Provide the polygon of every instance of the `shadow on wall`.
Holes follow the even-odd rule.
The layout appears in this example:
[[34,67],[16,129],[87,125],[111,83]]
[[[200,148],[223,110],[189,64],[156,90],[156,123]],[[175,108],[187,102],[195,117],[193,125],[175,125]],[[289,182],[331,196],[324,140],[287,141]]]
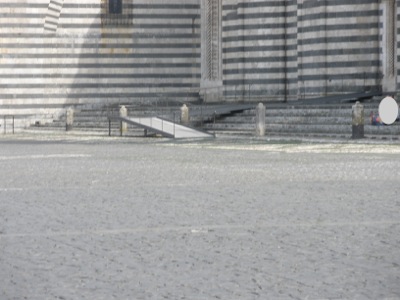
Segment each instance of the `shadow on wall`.
[[[199,4],[179,4],[180,2],[164,4],[160,2],[148,1],[124,3],[122,8],[117,2],[111,10],[115,13],[109,14],[112,5],[106,1],[102,1],[102,5],[69,3],[65,1],[64,8],[67,12],[61,15],[61,21],[57,33],[57,39],[64,39],[63,43],[58,43],[58,53],[65,53],[58,64],[55,76],[58,87],[62,94],[67,95],[66,105],[89,104],[113,104],[117,103],[132,104],[157,103],[161,101],[173,101],[184,102],[197,100],[200,83],[200,31]],[[93,17],[90,25],[85,24],[86,16]],[[171,13],[171,9],[175,9],[177,13]]]

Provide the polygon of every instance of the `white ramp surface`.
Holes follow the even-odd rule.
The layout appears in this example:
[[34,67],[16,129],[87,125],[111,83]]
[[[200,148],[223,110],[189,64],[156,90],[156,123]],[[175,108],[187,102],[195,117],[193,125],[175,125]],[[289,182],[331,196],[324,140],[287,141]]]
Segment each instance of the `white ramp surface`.
[[150,130],[153,130],[160,133],[170,137],[179,138],[209,138],[214,136],[212,134],[201,131],[182,125],[166,120],[156,117],[131,117],[127,118],[120,118],[124,121],[144,127]]

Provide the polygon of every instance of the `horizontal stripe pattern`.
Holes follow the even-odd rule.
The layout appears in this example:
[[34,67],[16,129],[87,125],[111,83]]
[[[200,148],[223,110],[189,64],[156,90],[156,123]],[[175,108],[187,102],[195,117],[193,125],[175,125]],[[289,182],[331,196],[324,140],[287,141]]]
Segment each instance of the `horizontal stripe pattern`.
[[100,0],[59,0],[34,0],[20,1],[6,0],[0,7],[0,38],[2,39],[0,55],[1,66],[0,77],[0,114],[11,113],[18,113],[17,105],[30,105],[42,102],[44,106],[58,108],[66,105],[105,102],[109,103],[116,102],[151,101],[158,99],[197,99],[200,80],[200,5],[198,0],[172,0],[167,2],[158,0],[123,1],[123,13],[121,18],[130,22],[104,24],[103,20],[107,13]]
[[396,82],[397,90],[400,90],[400,1],[396,1],[396,13],[397,11],[396,20],[396,29],[397,27],[396,34],[397,43],[396,46],[396,70],[397,80]]
[[354,1],[340,1],[341,5],[336,1],[327,1],[325,5],[317,5],[323,3],[312,1],[304,1],[299,19],[298,40],[299,94],[318,96],[341,92],[356,92],[377,88],[381,63],[379,57],[381,36],[379,31],[381,26],[380,19],[381,12],[377,1],[363,0]]
[[[5,0],[0,7],[0,79],[0,114],[8,112],[4,107],[15,109],[19,104],[39,105],[40,101],[49,107],[83,103],[151,101],[158,99],[176,98],[191,101],[198,98],[201,76],[201,0],[124,0],[122,17],[109,16],[101,0],[29,0],[23,1]],[[221,32],[223,93],[227,101],[242,97],[281,100],[287,100],[345,92],[353,92],[380,88],[382,76],[383,46],[383,4],[376,0],[328,0],[324,1],[306,0],[222,0]],[[397,5],[396,58],[397,86],[400,90],[400,1],[396,1]]]
[[377,0],[333,1],[239,1],[225,0],[223,7],[223,51],[224,81],[227,96],[248,95],[258,95],[278,99],[294,99],[310,96],[320,96],[332,93],[349,91],[353,92],[379,88],[379,80],[382,64],[380,56],[381,50],[381,41],[382,13]]
[[297,1],[240,1],[230,5],[230,1],[225,1],[223,7],[223,22],[222,29],[223,37],[222,41],[223,47],[223,81],[225,86],[225,94],[227,98],[238,97],[269,97],[278,99],[287,98],[296,98],[297,92]]

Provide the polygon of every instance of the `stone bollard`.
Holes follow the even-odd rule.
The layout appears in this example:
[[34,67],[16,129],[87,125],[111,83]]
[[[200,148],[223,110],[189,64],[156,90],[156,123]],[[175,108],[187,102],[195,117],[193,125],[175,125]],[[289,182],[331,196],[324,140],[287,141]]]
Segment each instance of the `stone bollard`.
[[[128,114],[127,110],[125,106],[121,106],[119,112],[119,116],[122,117],[127,117],[128,115]],[[120,134],[126,133],[128,129],[127,128],[127,123],[121,121],[120,126]]]
[[181,123],[187,125],[189,124],[189,109],[186,105],[185,103],[180,109],[181,111]]
[[358,100],[352,107],[352,138],[355,139],[360,139],[364,138],[364,107]]
[[66,111],[66,131],[71,131],[73,129],[74,115],[74,109],[71,107],[69,107]]
[[265,123],[266,108],[265,107],[262,103],[259,103],[256,108],[256,136],[264,136],[266,128]]

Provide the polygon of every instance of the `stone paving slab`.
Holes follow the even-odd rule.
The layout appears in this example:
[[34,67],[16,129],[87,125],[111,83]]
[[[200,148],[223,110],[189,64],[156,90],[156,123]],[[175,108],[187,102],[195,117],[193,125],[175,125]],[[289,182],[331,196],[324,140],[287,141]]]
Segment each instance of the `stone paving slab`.
[[400,147],[395,145],[268,143],[264,140],[234,139],[177,142],[167,139],[88,138],[70,135],[35,138],[31,136],[1,137],[0,145],[0,299],[270,299],[400,299],[400,186]]

